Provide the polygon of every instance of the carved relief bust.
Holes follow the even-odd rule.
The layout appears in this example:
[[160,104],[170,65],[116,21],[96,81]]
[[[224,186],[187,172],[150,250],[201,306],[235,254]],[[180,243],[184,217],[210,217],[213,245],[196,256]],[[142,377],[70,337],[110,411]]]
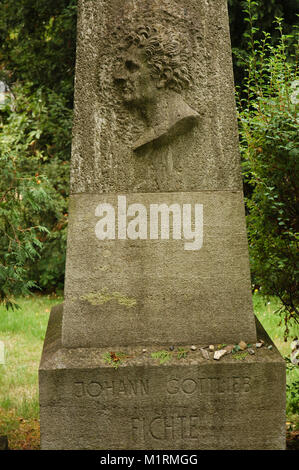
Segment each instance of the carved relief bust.
[[141,117],[145,121],[147,129],[132,146],[134,152],[150,146],[158,147],[167,143],[176,136],[184,134],[194,127],[198,121],[200,115],[184,101],[181,95],[181,91],[190,85],[189,56],[190,51],[186,45],[186,40],[178,33],[167,30],[159,24],[153,27],[147,26],[140,26],[127,36],[125,46],[121,56],[121,63],[114,74],[114,80],[120,89],[123,100],[128,107],[137,109]]

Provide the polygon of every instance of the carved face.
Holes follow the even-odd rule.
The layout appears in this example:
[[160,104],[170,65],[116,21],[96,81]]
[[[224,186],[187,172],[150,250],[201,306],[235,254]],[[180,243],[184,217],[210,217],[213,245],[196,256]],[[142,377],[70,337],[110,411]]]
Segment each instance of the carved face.
[[142,50],[132,44],[122,57],[122,64],[121,66],[114,75],[115,81],[120,85],[124,101],[133,105],[138,106],[154,100],[157,94],[157,87],[151,75],[149,66],[147,64],[144,56]]

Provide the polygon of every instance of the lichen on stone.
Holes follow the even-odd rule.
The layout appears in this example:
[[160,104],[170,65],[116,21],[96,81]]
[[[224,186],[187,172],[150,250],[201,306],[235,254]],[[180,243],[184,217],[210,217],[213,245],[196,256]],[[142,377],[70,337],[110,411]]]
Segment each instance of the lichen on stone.
[[95,306],[99,305],[103,305],[103,304],[113,300],[116,300],[119,305],[122,305],[129,309],[135,307],[137,303],[136,299],[128,297],[118,292],[113,292],[109,293],[107,288],[103,288],[101,292],[93,293],[89,293],[84,295],[79,298],[82,300],[84,300]]

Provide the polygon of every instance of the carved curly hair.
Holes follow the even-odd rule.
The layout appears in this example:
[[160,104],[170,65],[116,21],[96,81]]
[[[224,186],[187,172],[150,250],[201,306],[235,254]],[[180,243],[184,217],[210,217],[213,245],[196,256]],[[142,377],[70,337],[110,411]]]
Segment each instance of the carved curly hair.
[[135,45],[139,48],[143,49],[148,63],[150,67],[153,78],[158,79],[162,85],[160,85],[178,92],[190,85],[191,79],[189,64],[188,50],[190,51],[186,38],[181,34],[165,28],[162,25],[158,24],[154,26],[138,26],[135,30],[130,32],[127,36],[126,41],[129,45]]

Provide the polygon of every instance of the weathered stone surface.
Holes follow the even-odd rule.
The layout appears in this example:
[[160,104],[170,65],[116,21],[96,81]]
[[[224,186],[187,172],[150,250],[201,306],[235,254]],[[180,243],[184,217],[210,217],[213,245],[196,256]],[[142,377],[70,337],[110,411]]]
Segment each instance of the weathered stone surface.
[[[116,369],[102,359],[108,348],[66,349],[61,348],[61,325],[62,307],[52,308],[40,369],[40,393],[41,445],[43,449],[285,449],[285,364],[274,346],[271,352],[263,348],[254,356],[249,355],[242,361],[234,360],[232,355],[226,355],[219,362],[204,360],[199,349],[182,361],[174,354],[169,362],[161,365],[148,354],[144,355],[141,347],[126,348],[127,359]],[[152,346],[148,352],[154,351]]]
[[[108,203],[117,208],[118,195],[76,195],[71,198],[65,289],[65,307],[63,327],[63,344],[67,347],[98,347],[137,344],[158,344],[239,343],[240,337],[249,342],[256,342],[256,336],[252,306],[249,265],[243,198],[241,192],[217,191],[206,191],[198,193],[160,193],[127,195],[127,206],[132,203],[142,203],[147,209],[149,220],[149,206],[154,203],[179,204],[189,203],[193,206],[197,203],[203,205],[203,247],[196,251],[186,251],[184,238],[179,240],[119,240],[116,229],[116,240],[98,240],[94,231],[99,218],[94,215],[99,203]],[[147,234],[151,228],[148,220]]]
[[[96,2],[81,0],[79,4],[78,37],[76,75],[74,131],[71,180],[71,193],[156,192],[199,191],[204,190],[242,190],[240,173],[237,129],[229,32],[226,1],[184,0],[100,0]],[[135,70],[141,60],[141,72],[144,68],[145,60],[129,47],[132,41],[138,45],[137,32],[143,36],[158,37],[159,57],[157,68],[163,65],[162,74],[154,79],[161,97],[149,120],[158,115],[157,122],[150,122],[139,112],[147,110],[150,99],[140,102],[132,97],[139,84],[140,70]],[[158,142],[158,147],[144,148],[138,153],[133,150],[144,142],[154,141],[155,135],[169,134],[173,120],[179,124],[177,117],[170,114],[177,108],[182,117],[195,115],[196,125],[188,123],[187,136],[184,129],[176,128],[170,142]],[[147,93],[150,85],[148,80],[143,95]],[[131,71],[133,79],[127,79]],[[122,87],[126,79],[127,87]]]

